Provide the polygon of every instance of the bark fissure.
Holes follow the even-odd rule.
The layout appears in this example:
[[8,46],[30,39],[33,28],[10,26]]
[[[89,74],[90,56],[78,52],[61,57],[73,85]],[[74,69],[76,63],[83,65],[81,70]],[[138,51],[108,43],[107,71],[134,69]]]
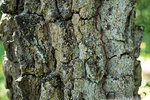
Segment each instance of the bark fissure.
[[103,77],[102,83],[102,87],[105,92],[105,96],[107,94],[104,88],[104,85],[106,81],[106,79],[108,68],[108,62],[109,60],[107,54],[105,43],[103,40],[103,30],[101,26],[101,31],[100,32],[101,36],[101,40],[104,51],[105,56],[106,60],[105,67],[105,73]]
[[55,0],[55,4],[57,5],[55,5],[60,18],[63,20],[63,18],[60,11],[59,12],[59,8],[58,5],[57,0]]
[[[108,68],[108,59],[109,61],[107,54],[105,42],[103,40],[103,30],[101,24],[99,29],[101,30],[98,30],[97,25],[98,17],[99,17],[101,21],[101,17],[100,10],[102,4],[102,0],[99,0],[99,6],[98,6],[96,11],[95,22],[96,30],[100,32],[101,38],[100,36],[101,44],[102,46],[104,51],[106,63],[105,61],[105,70],[104,75],[102,79],[102,89],[104,90],[105,94],[106,95],[107,95],[107,93],[104,88],[104,85],[106,81],[106,79]],[[107,97],[108,96],[106,96],[106,97]]]

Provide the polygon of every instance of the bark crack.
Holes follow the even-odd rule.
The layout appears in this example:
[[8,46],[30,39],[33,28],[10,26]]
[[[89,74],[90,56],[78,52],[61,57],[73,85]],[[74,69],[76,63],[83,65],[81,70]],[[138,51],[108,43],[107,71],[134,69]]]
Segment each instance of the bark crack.
[[58,4],[57,0],[55,0],[55,4],[57,5],[55,5],[58,13],[61,19],[63,19],[63,18],[60,11],[59,10]]
[[125,28],[124,33],[128,32],[129,27],[131,22],[131,19],[133,11],[135,8],[133,7],[129,13],[128,17],[127,15],[126,23],[125,26],[126,24]]
[[104,88],[105,83],[106,81],[106,77],[107,73],[106,73],[108,70],[108,55],[107,54],[105,42],[103,40],[103,29],[101,27],[101,33],[100,31],[101,37],[102,47],[103,47],[106,60],[105,67],[105,73],[102,80],[102,87],[106,95],[106,92]]
[[105,57],[106,61],[105,66],[105,71],[102,81],[102,88],[104,91],[106,96],[106,92],[104,88],[105,83],[106,79],[106,75],[108,75],[106,73],[108,69],[108,61],[109,59],[107,54],[105,42],[103,40],[103,34],[104,36],[102,27],[100,24],[100,30],[98,30],[97,23],[98,25],[97,21],[98,23],[98,16],[99,16],[101,20],[100,14],[99,11],[100,13],[100,9],[102,5],[102,0],[99,0],[99,6],[97,8],[95,19],[95,24],[96,30],[100,32],[101,37],[100,38],[102,46],[104,50]]

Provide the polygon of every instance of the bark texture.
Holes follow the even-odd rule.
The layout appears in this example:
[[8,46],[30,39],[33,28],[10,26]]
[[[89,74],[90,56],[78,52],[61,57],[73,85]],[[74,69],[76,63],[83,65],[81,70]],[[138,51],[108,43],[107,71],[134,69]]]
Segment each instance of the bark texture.
[[3,0],[0,7],[3,13],[0,28],[0,37],[4,44],[6,52],[5,56],[3,58],[3,69],[5,76],[6,84],[6,88],[9,89],[8,96],[10,100],[89,100],[112,99],[127,99],[139,98],[138,93],[138,89],[141,83],[141,69],[140,62],[136,60],[139,54],[143,31],[143,27],[137,26],[134,25],[135,13],[135,0]]

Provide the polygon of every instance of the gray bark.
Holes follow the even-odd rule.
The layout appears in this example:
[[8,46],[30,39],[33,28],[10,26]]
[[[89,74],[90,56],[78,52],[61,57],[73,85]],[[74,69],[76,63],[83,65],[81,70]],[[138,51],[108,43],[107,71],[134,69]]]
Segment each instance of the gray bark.
[[6,52],[3,58],[3,68],[6,84],[6,88],[9,89],[8,96],[10,100],[89,100],[112,99],[130,99],[141,98],[138,94],[138,89],[141,83],[141,70],[140,61],[137,61],[139,54],[143,31],[143,27],[134,25],[135,15],[135,0],[3,0],[3,1],[0,7],[3,13],[0,28],[0,36],[2,41],[3,41]]

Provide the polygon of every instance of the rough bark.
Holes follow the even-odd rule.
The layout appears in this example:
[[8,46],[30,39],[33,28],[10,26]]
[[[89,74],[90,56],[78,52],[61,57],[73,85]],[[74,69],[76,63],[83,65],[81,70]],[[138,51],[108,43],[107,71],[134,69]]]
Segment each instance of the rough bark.
[[112,99],[123,99],[130,98],[128,99],[138,98],[138,89],[141,83],[141,69],[140,62],[136,60],[139,55],[140,47],[143,31],[143,27],[137,26],[134,25],[135,15],[135,0],[3,0],[0,7],[3,13],[0,28],[0,36],[2,41],[3,41],[6,52],[5,56],[3,58],[3,69],[5,76],[6,84],[6,88],[9,89],[8,96],[10,100],[89,100]]

